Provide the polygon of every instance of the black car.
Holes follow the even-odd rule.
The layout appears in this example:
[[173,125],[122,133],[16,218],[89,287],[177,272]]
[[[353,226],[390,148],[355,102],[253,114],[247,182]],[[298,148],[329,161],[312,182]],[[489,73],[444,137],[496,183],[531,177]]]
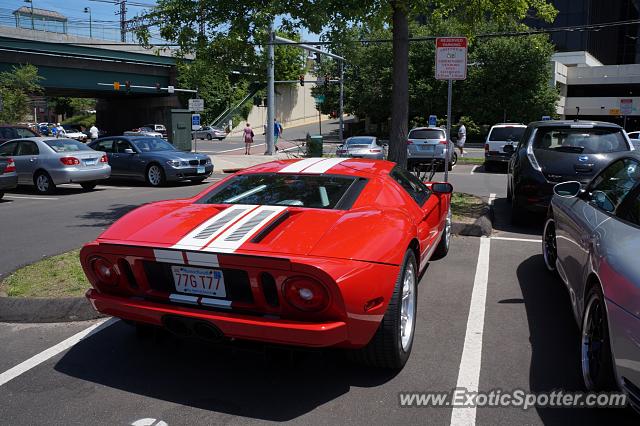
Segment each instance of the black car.
[[566,121],[545,121],[533,122],[528,125],[509,163],[508,170],[507,197],[512,206],[512,218],[514,222],[520,221],[526,212],[542,213],[546,212],[553,193],[553,186],[559,182],[570,181],[578,181],[585,184],[612,160],[616,153],[634,150],[621,127],[615,124],[604,122],[580,121]]
[[189,180],[195,183],[201,182],[211,175],[214,167],[208,155],[179,151],[170,143],[160,138],[145,136],[115,136],[98,139],[89,143],[89,147],[95,150],[106,152],[111,169],[111,178],[123,178],[144,179],[150,186],[160,186],[169,181],[176,181]]

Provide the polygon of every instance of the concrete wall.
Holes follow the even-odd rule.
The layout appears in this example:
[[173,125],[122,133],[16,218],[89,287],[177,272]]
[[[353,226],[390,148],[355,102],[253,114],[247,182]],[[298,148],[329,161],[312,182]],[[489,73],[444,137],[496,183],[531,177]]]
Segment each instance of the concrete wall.
[[[281,84],[275,86],[276,98],[275,106],[276,106],[275,116],[284,128],[296,126],[318,121],[318,111],[315,106],[315,101],[310,91],[316,84],[306,83],[303,87],[298,84]],[[232,134],[240,134],[245,125],[249,121],[256,134],[262,134],[262,130],[267,120],[267,108],[263,107],[253,106],[247,120],[240,123],[233,129]],[[314,80],[315,76],[307,75],[305,80]]]

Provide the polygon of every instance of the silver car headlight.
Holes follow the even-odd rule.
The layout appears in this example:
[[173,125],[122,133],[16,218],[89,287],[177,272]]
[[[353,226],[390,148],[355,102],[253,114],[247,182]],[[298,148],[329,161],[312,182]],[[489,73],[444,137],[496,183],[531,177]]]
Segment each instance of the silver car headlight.
[[189,165],[187,161],[173,160],[168,160],[167,163],[170,166],[174,168],[181,168],[188,167]]
[[207,157],[206,160],[206,164],[209,165],[212,163],[211,158]]

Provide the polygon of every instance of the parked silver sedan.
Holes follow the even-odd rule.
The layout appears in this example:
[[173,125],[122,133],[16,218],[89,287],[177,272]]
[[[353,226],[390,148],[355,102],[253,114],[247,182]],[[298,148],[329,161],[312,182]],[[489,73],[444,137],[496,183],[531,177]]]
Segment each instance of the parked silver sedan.
[[225,139],[227,137],[227,133],[222,129],[210,126],[202,126],[199,130],[192,132],[192,136],[193,136],[197,139],[205,139],[210,140],[214,139],[221,140]]
[[347,139],[343,145],[338,146],[335,154],[339,157],[364,158],[385,160],[387,152],[387,145],[378,140],[376,137],[370,136],[355,136]]
[[546,268],[560,276],[568,289],[574,314],[581,331],[580,349],[582,374],[586,387],[593,390],[611,390],[620,388],[628,392],[631,401],[640,404],[640,263],[637,258],[640,245],[640,155],[626,152],[615,159],[606,167],[583,189],[579,182],[567,182],[556,185],[544,229],[542,248]]
[[57,185],[67,183],[79,183],[86,190],[94,189],[98,181],[110,178],[111,171],[106,154],[103,152],[95,151],[79,141],[63,138],[35,137],[26,139],[12,140],[0,145],[0,156],[11,156],[14,161],[18,176],[18,184],[29,185],[35,185],[37,191],[41,193],[52,193]]

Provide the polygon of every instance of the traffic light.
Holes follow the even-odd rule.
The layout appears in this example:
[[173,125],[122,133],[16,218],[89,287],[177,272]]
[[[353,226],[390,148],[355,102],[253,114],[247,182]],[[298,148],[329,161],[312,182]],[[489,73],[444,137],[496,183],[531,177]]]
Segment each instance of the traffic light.
[[115,91],[119,91],[120,89],[120,83],[117,81],[116,80],[113,84],[113,87]]
[[126,80],[128,81],[125,81],[125,85],[126,91],[128,94],[131,90],[131,85],[130,81]]
[[159,83],[155,83],[155,87],[158,92],[162,91],[161,90],[161,84]]
[[299,78],[300,86],[304,86],[304,75],[300,75]]

